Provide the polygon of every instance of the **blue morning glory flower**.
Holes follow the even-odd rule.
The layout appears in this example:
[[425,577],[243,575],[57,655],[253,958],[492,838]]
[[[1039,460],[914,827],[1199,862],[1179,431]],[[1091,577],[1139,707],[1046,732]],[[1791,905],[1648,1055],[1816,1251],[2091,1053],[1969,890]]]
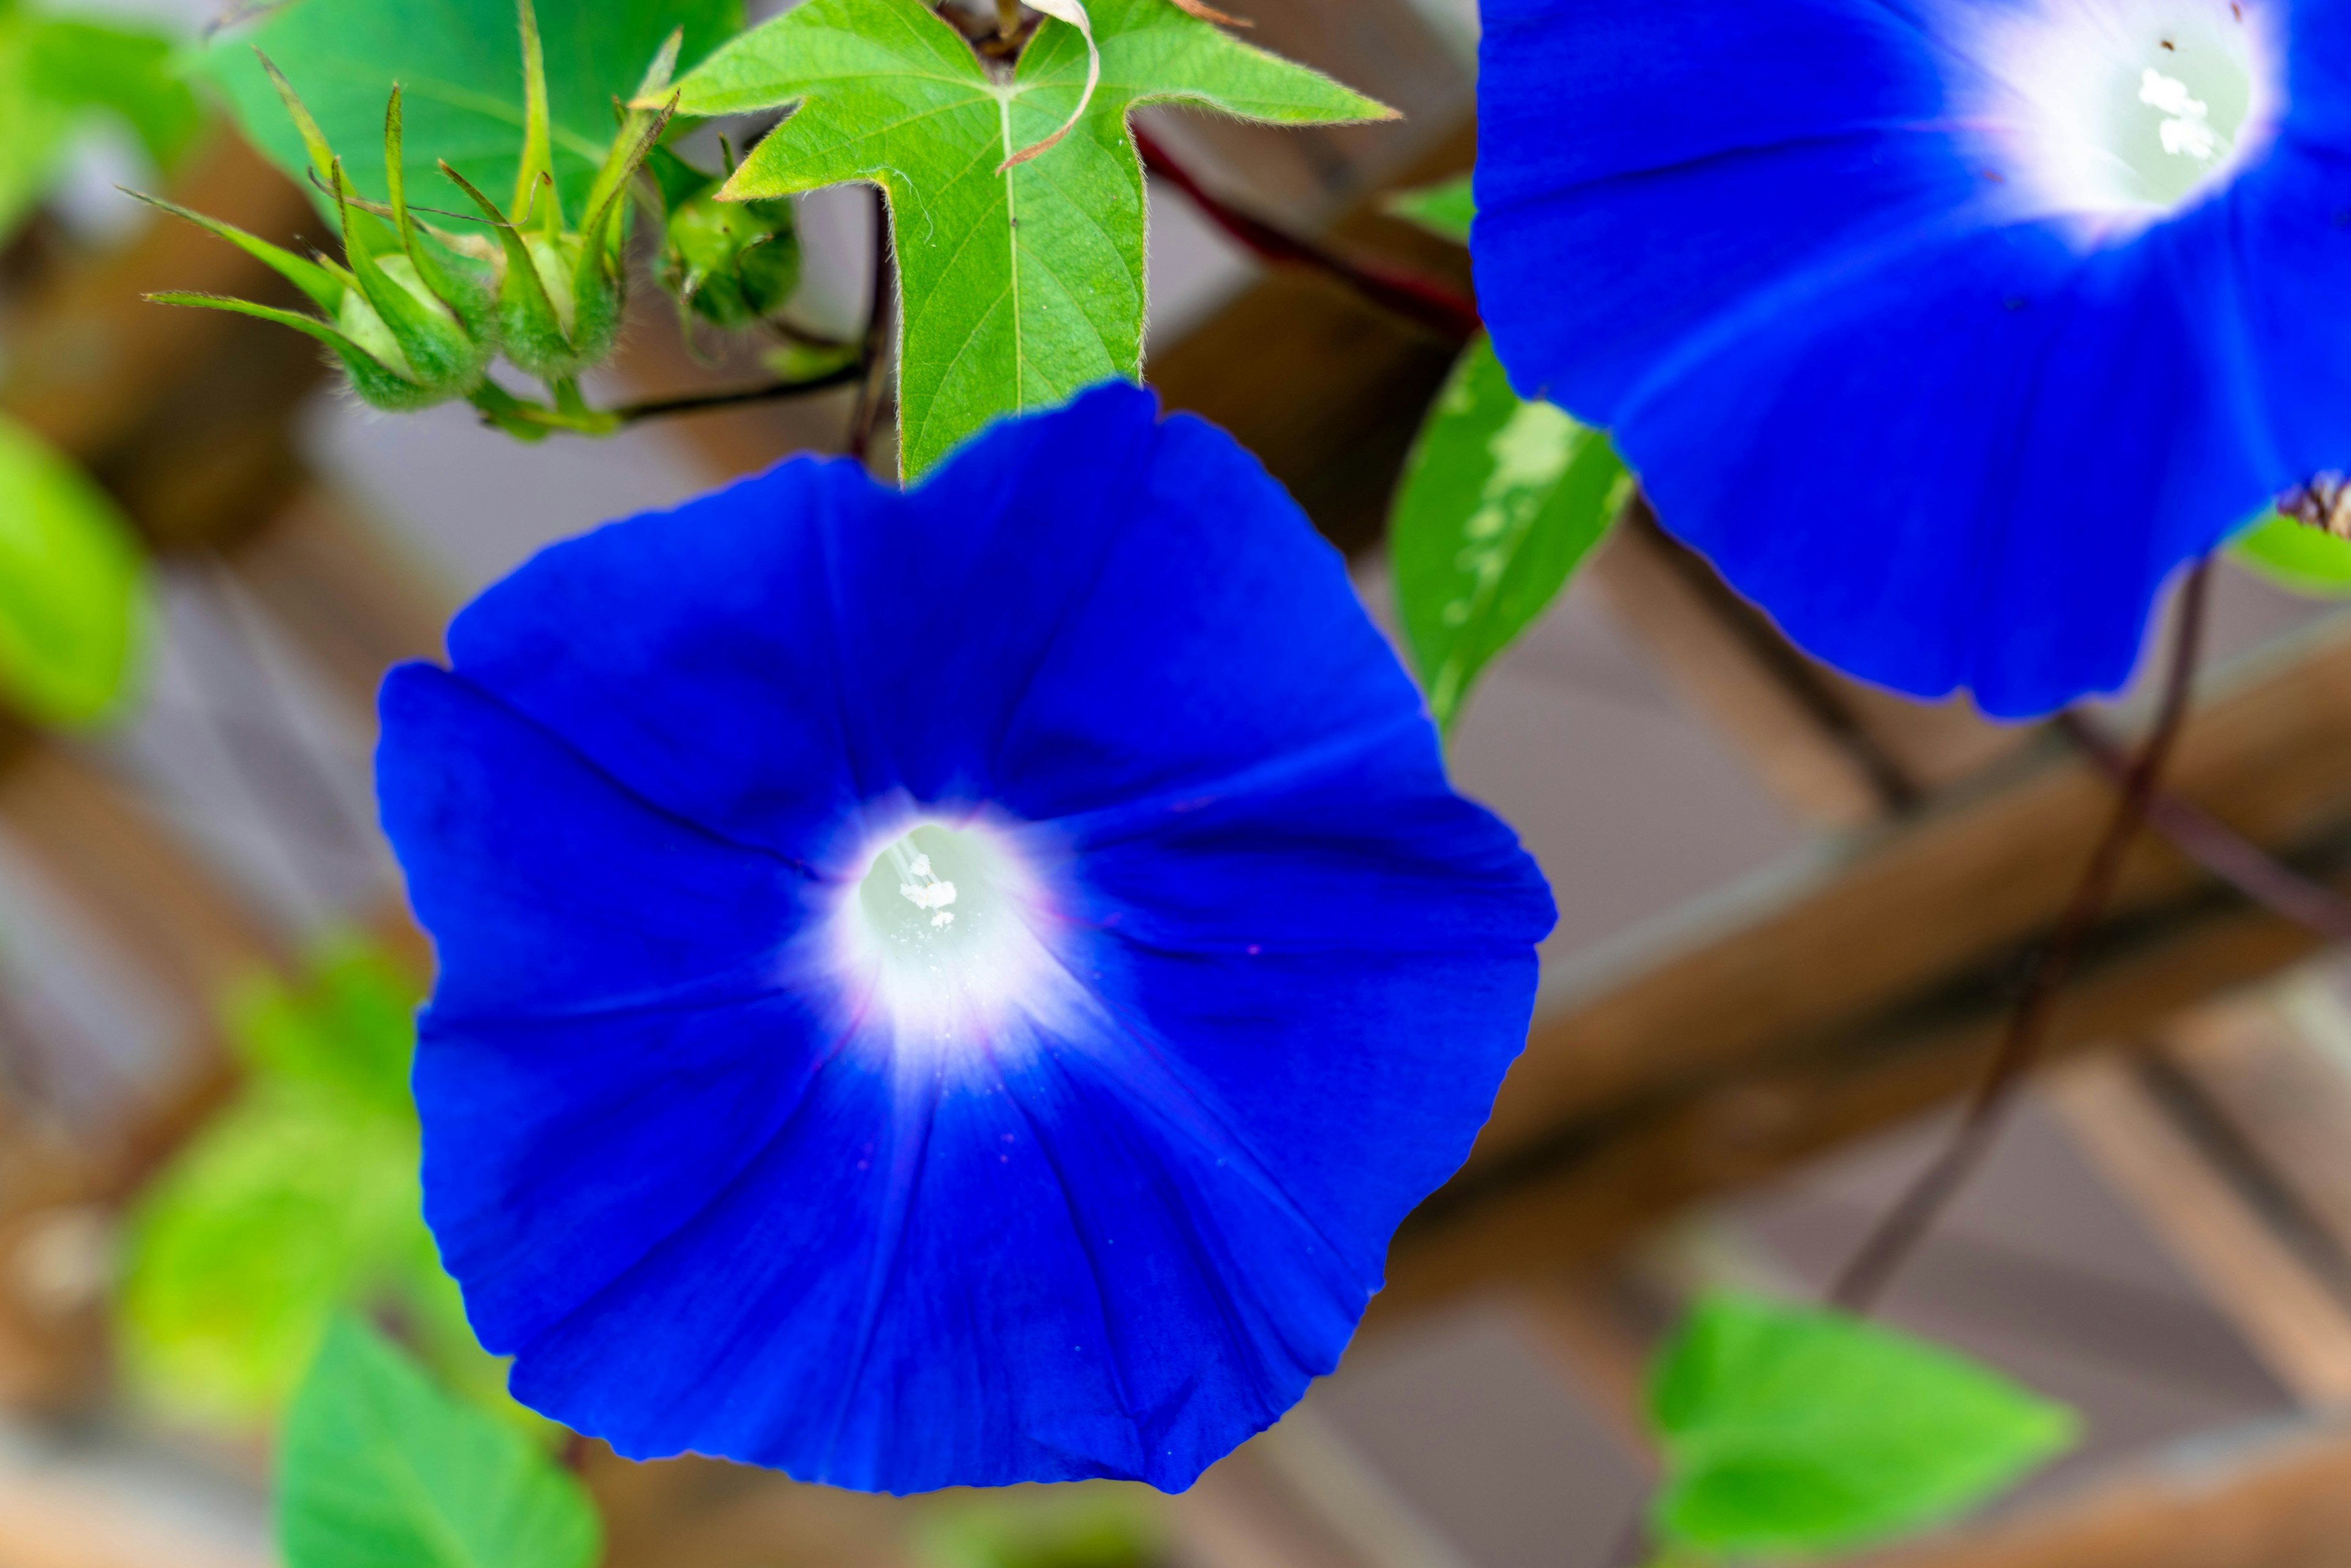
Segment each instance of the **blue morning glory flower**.
[[2351,466],[2351,0],[1485,0],[1474,256],[1483,310],[1517,388],[1610,428],[1666,523],[1813,652],[1858,674],[1922,696],[1968,687],[1991,714],[2030,716],[2126,680],[2152,601],[2168,574],[2247,521],[2270,497]]
[[1118,1475],[1178,1490],[1332,1368],[1379,1279],[1392,1228],[1462,1160],[1525,1033],[1550,896],[1509,829],[1447,788],[1436,737],[1406,677],[1354,600],[1341,563],[1260,467],[1222,434],[1115,384],[1056,413],[994,427],[909,495],[878,486],[851,464],[799,459],[715,495],[551,548],[473,603],[450,629],[451,668],[403,665],[385,683],[378,771],[383,818],[441,962],[416,1063],[428,1218],[486,1346],[510,1355],[519,1399],[637,1458],[700,1450],[873,1490]]

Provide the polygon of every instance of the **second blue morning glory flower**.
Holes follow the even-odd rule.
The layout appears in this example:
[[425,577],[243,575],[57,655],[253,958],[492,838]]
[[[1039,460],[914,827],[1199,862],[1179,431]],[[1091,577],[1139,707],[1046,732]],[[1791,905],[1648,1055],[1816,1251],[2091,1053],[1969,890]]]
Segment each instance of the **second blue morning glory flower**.
[[627,520],[542,553],[456,619],[447,669],[406,665],[386,682],[379,779],[384,820],[442,964],[417,1057],[428,1217],[486,1345],[513,1356],[517,1397],[633,1457],[702,1450],[866,1490],[1123,1475],[1178,1489],[1331,1370],[1366,1302],[1398,1219],[1459,1164],[1525,1034],[1549,894],[1507,827],[1447,789],[1435,736],[1406,678],[1354,601],[1340,562],[1262,470],[1221,434],[1114,385],[1058,413],[994,427],[910,494],[879,487],[852,465],[799,460],[671,513]]
[[2160,584],[2279,496],[2351,467],[2351,2],[2322,0],[1485,0],[1475,257],[1484,313],[1515,385],[1611,430],[1666,523],[1812,651],[1861,675],[1924,696],[1966,688],[1992,714],[2035,715],[2126,679]]

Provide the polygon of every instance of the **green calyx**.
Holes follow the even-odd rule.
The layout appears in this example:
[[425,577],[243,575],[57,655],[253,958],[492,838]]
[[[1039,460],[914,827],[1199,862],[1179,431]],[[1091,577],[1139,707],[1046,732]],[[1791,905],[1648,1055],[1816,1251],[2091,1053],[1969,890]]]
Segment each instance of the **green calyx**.
[[666,220],[660,280],[695,317],[726,329],[751,328],[782,308],[790,300],[799,282],[801,257],[789,201],[724,202],[717,198],[718,181],[712,181],[706,189],[671,208]]
[[227,310],[279,322],[318,339],[338,357],[358,394],[372,407],[406,412],[471,395],[482,384],[499,341],[489,282],[453,242],[430,234],[416,222],[406,203],[400,175],[402,98],[396,87],[387,108],[384,138],[391,179],[388,204],[363,204],[351,191],[341,166],[294,89],[264,56],[263,61],[309,150],[315,172],[334,201],[343,241],[344,261],[302,257],[241,230],[172,204],[141,197],[236,245],[296,286],[318,309],[317,317],[216,296],[179,293],[152,295],[159,302]]
[[719,192],[737,167],[733,150],[722,137],[723,172],[708,174],[666,150],[658,151],[649,168],[664,204],[663,246],[657,280],[677,301],[683,328],[697,320],[730,331],[755,328],[778,315],[789,304],[800,280],[801,256],[793,205],[789,199],[724,200]]
[[[601,434],[612,422],[588,410],[578,396],[577,376],[607,358],[616,340],[625,305],[624,246],[631,183],[669,124],[671,106],[629,109],[589,192],[579,228],[567,228],[552,174],[550,118],[542,51],[531,0],[518,0],[526,92],[523,152],[513,204],[503,209],[444,162],[439,166],[479,210],[489,234],[459,235],[418,222],[404,191],[401,89],[392,87],[384,120],[386,202],[362,199],[298,94],[265,55],[260,58],[308,153],[312,176],[332,201],[343,244],[342,261],[303,256],[186,208],[141,197],[235,244],[294,284],[316,308],[316,315],[211,295],[171,292],[150,297],[160,302],[232,311],[277,322],[315,338],[333,351],[363,402],[401,413],[465,398],[495,424],[533,440],[556,428]],[[489,363],[499,354],[550,388],[548,405],[516,397],[488,377]],[[682,31],[672,31],[633,96],[641,103],[665,92],[683,43]]]
[[[496,306],[505,354],[515,365],[553,385],[601,362],[614,346],[625,303],[625,268],[622,258],[629,209],[628,186],[666,129],[674,104],[629,110],[590,189],[584,218],[577,231],[567,230],[551,171],[546,86],[530,0],[521,0],[527,89],[525,146],[512,209],[507,212],[444,162],[440,167],[479,210],[496,239],[501,263]],[[639,102],[656,98],[667,89],[684,37],[674,30],[664,42],[634,96]]]

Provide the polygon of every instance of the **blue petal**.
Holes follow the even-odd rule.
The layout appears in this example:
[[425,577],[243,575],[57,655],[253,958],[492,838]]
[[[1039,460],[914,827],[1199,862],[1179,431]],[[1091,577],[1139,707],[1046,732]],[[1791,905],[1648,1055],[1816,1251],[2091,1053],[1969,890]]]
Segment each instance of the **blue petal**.
[[789,860],[734,843],[632,795],[555,736],[518,716],[471,684],[424,665],[409,664],[388,676],[379,702],[386,742],[378,752],[377,788],[383,825],[401,857],[412,904],[425,929],[442,936],[434,1009],[452,1013],[577,1012],[750,994],[773,981],[754,973],[800,920],[805,878]]
[[2344,154],[2346,0],[2297,0],[2291,10],[2293,105],[2274,144],[2223,193],[2125,241],[2086,246],[2075,230],[1994,220],[1980,172],[1941,116],[1948,89],[1977,68],[1949,52],[1959,0],[1808,0],[1792,6],[1731,0],[1645,9],[1580,0],[1501,0],[1487,8],[1476,262],[1489,323],[1516,385],[1611,427],[1667,523],[1810,651],[1859,675],[1926,697],[1965,687],[1993,715],[2033,716],[2127,679],[2161,584],[2283,488],[2351,460],[2351,317],[2336,298],[2351,267],[2351,158]]
[[[997,427],[905,497],[841,467],[799,463],[664,517],[638,518],[548,552],[482,600],[452,633],[455,674],[408,669],[386,688],[384,815],[444,963],[418,1057],[429,1216],[486,1344],[515,1354],[518,1396],[635,1456],[698,1448],[846,1485],[897,1490],[1110,1474],[1178,1488],[1336,1364],[1400,1218],[1459,1163],[1524,1032],[1550,899],[1508,829],[1446,788],[1433,729],[1329,550],[1253,460],[1196,421],[1157,421],[1148,394],[1113,386],[1057,413]],[[875,802],[987,806],[1052,884],[1048,992],[938,1058],[909,1058],[828,964],[824,912],[860,862]]]
[[1332,1359],[1363,1307],[1363,1283],[1259,1173],[1115,1037],[1088,1041],[1009,1040],[983,1082],[945,1084],[874,1071],[847,1054],[827,1068],[762,1159],[638,1265],[525,1348],[514,1383],[518,1396],[636,1456],[695,1449],[780,1466],[801,1478],[877,1490],[1123,1475],[1178,1490],[1239,1438],[1272,1421]]
[[[2351,280],[2351,91],[2338,90],[2328,102],[2343,123],[2336,146],[2323,146],[2296,125],[2197,227],[2204,253],[2196,258],[2203,276],[2213,280],[2210,313],[2224,361],[2231,365],[2259,413],[2248,437],[2265,456],[2273,489],[2304,481],[2320,472],[2351,470],[2351,308],[2346,308],[2346,280]],[[2351,54],[2351,14],[2340,23],[2346,54]]]
[[[1186,789],[1257,758],[1273,737],[1292,747],[1411,715],[1417,699],[1353,601],[1339,560],[1252,459],[1211,428],[1182,417],[1161,423],[1149,393],[1113,384],[1046,420],[1008,424],[967,448],[911,497],[889,496],[849,465],[799,459],[664,515],[629,520],[551,548],[465,611],[449,635],[455,671],[560,734],[629,788],[692,821],[792,855],[823,854],[820,828],[852,803],[901,789],[922,800],[1003,798],[1021,816],[1050,816],[1150,790]],[[1251,680],[1196,681],[1196,659],[1251,670]]]
[[1710,0],[1668,5],[1622,5],[1614,0],[1489,0],[1483,7],[1473,254],[1481,309],[1519,392],[1552,400],[1590,423],[1613,424],[1619,401],[1654,364],[1717,316],[1855,247],[1942,217],[1983,184],[1938,128],[1946,90],[1914,26],[1869,0]]
[[1992,716],[2032,716],[2128,678],[2153,594],[2179,562],[2213,546],[2270,491],[2236,441],[2232,387],[2209,372],[2186,302],[2162,274],[2162,249],[2146,243],[2079,259],[2057,235],[2016,228],[1977,235],[1840,277],[1782,319],[1687,361],[1626,410],[1616,436],[1667,523],[1820,657],[1902,690],[1931,697],[1965,686]]

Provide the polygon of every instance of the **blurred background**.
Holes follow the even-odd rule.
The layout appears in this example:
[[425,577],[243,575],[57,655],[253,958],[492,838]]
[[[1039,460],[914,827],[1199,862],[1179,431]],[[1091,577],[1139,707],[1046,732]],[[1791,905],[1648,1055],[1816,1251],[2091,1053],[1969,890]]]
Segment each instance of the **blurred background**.
[[[849,392],[524,447],[479,426],[465,406],[389,418],[340,395],[308,340],[257,323],[142,304],[161,287],[269,296],[270,281],[235,252],[118,193],[133,183],[284,240],[324,240],[312,205],[211,114],[162,166],[117,115],[78,119],[0,254],[0,413],[55,444],[111,497],[151,556],[157,612],[133,697],[97,727],[8,719],[0,737],[0,1568],[268,1563],[266,1420],[333,1298],[357,1293],[486,1387],[414,1223],[398,1084],[406,1011],[431,969],[374,824],[368,773],[375,682],[396,659],[435,656],[451,610],[547,542],[844,438]],[[1518,826],[1562,906],[1533,1038],[1469,1166],[1399,1235],[1384,1292],[1340,1374],[1177,1500],[1113,1487],[904,1501],[847,1495],[695,1458],[640,1467],[585,1450],[618,1567],[1604,1568],[1651,1473],[1639,1415],[1643,1358],[1693,1291],[1730,1282],[1814,1294],[1932,1144],[1999,1025],[2022,957],[2048,930],[2108,803],[2104,777],[2059,735],[1896,700],[1814,666],[1637,512],[1479,691],[1451,749],[1458,782]],[[2061,1061],[1890,1299],[1887,1319],[1968,1351],[2084,1413],[2086,1441],[2019,1495],[1898,1556],[1916,1564],[2230,1568],[2351,1561],[2351,991],[2327,946],[2152,839],[2142,844],[2058,1016]],[[1266,271],[1176,191],[1154,185],[1150,380],[1259,452],[1351,561],[1372,613],[1391,623],[1379,540],[1394,477],[1457,347],[1304,273]],[[1405,110],[1385,126],[1278,131],[1153,110],[1150,127],[1218,196],[1356,252],[1468,282],[1462,252],[1380,214],[1380,194],[1469,166],[1475,13],[1452,0],[1252,0],[1253,37]],[[2181,799],[2314,878],[2351,871],[2351,632],[2335,609],[2222,568],[2198,710],[2172,776]],[[844,189],[801,201],[804,319],[852,332],[866,308],[869,194]],[[607,395],[648,399],[757,380],[757,362],[682,337],[668,299],[643,287]],[[214,0],[101,7],[185,38],[214,19]],[[324,1037],[387,1069],[396,1092],[317,1070]]]

